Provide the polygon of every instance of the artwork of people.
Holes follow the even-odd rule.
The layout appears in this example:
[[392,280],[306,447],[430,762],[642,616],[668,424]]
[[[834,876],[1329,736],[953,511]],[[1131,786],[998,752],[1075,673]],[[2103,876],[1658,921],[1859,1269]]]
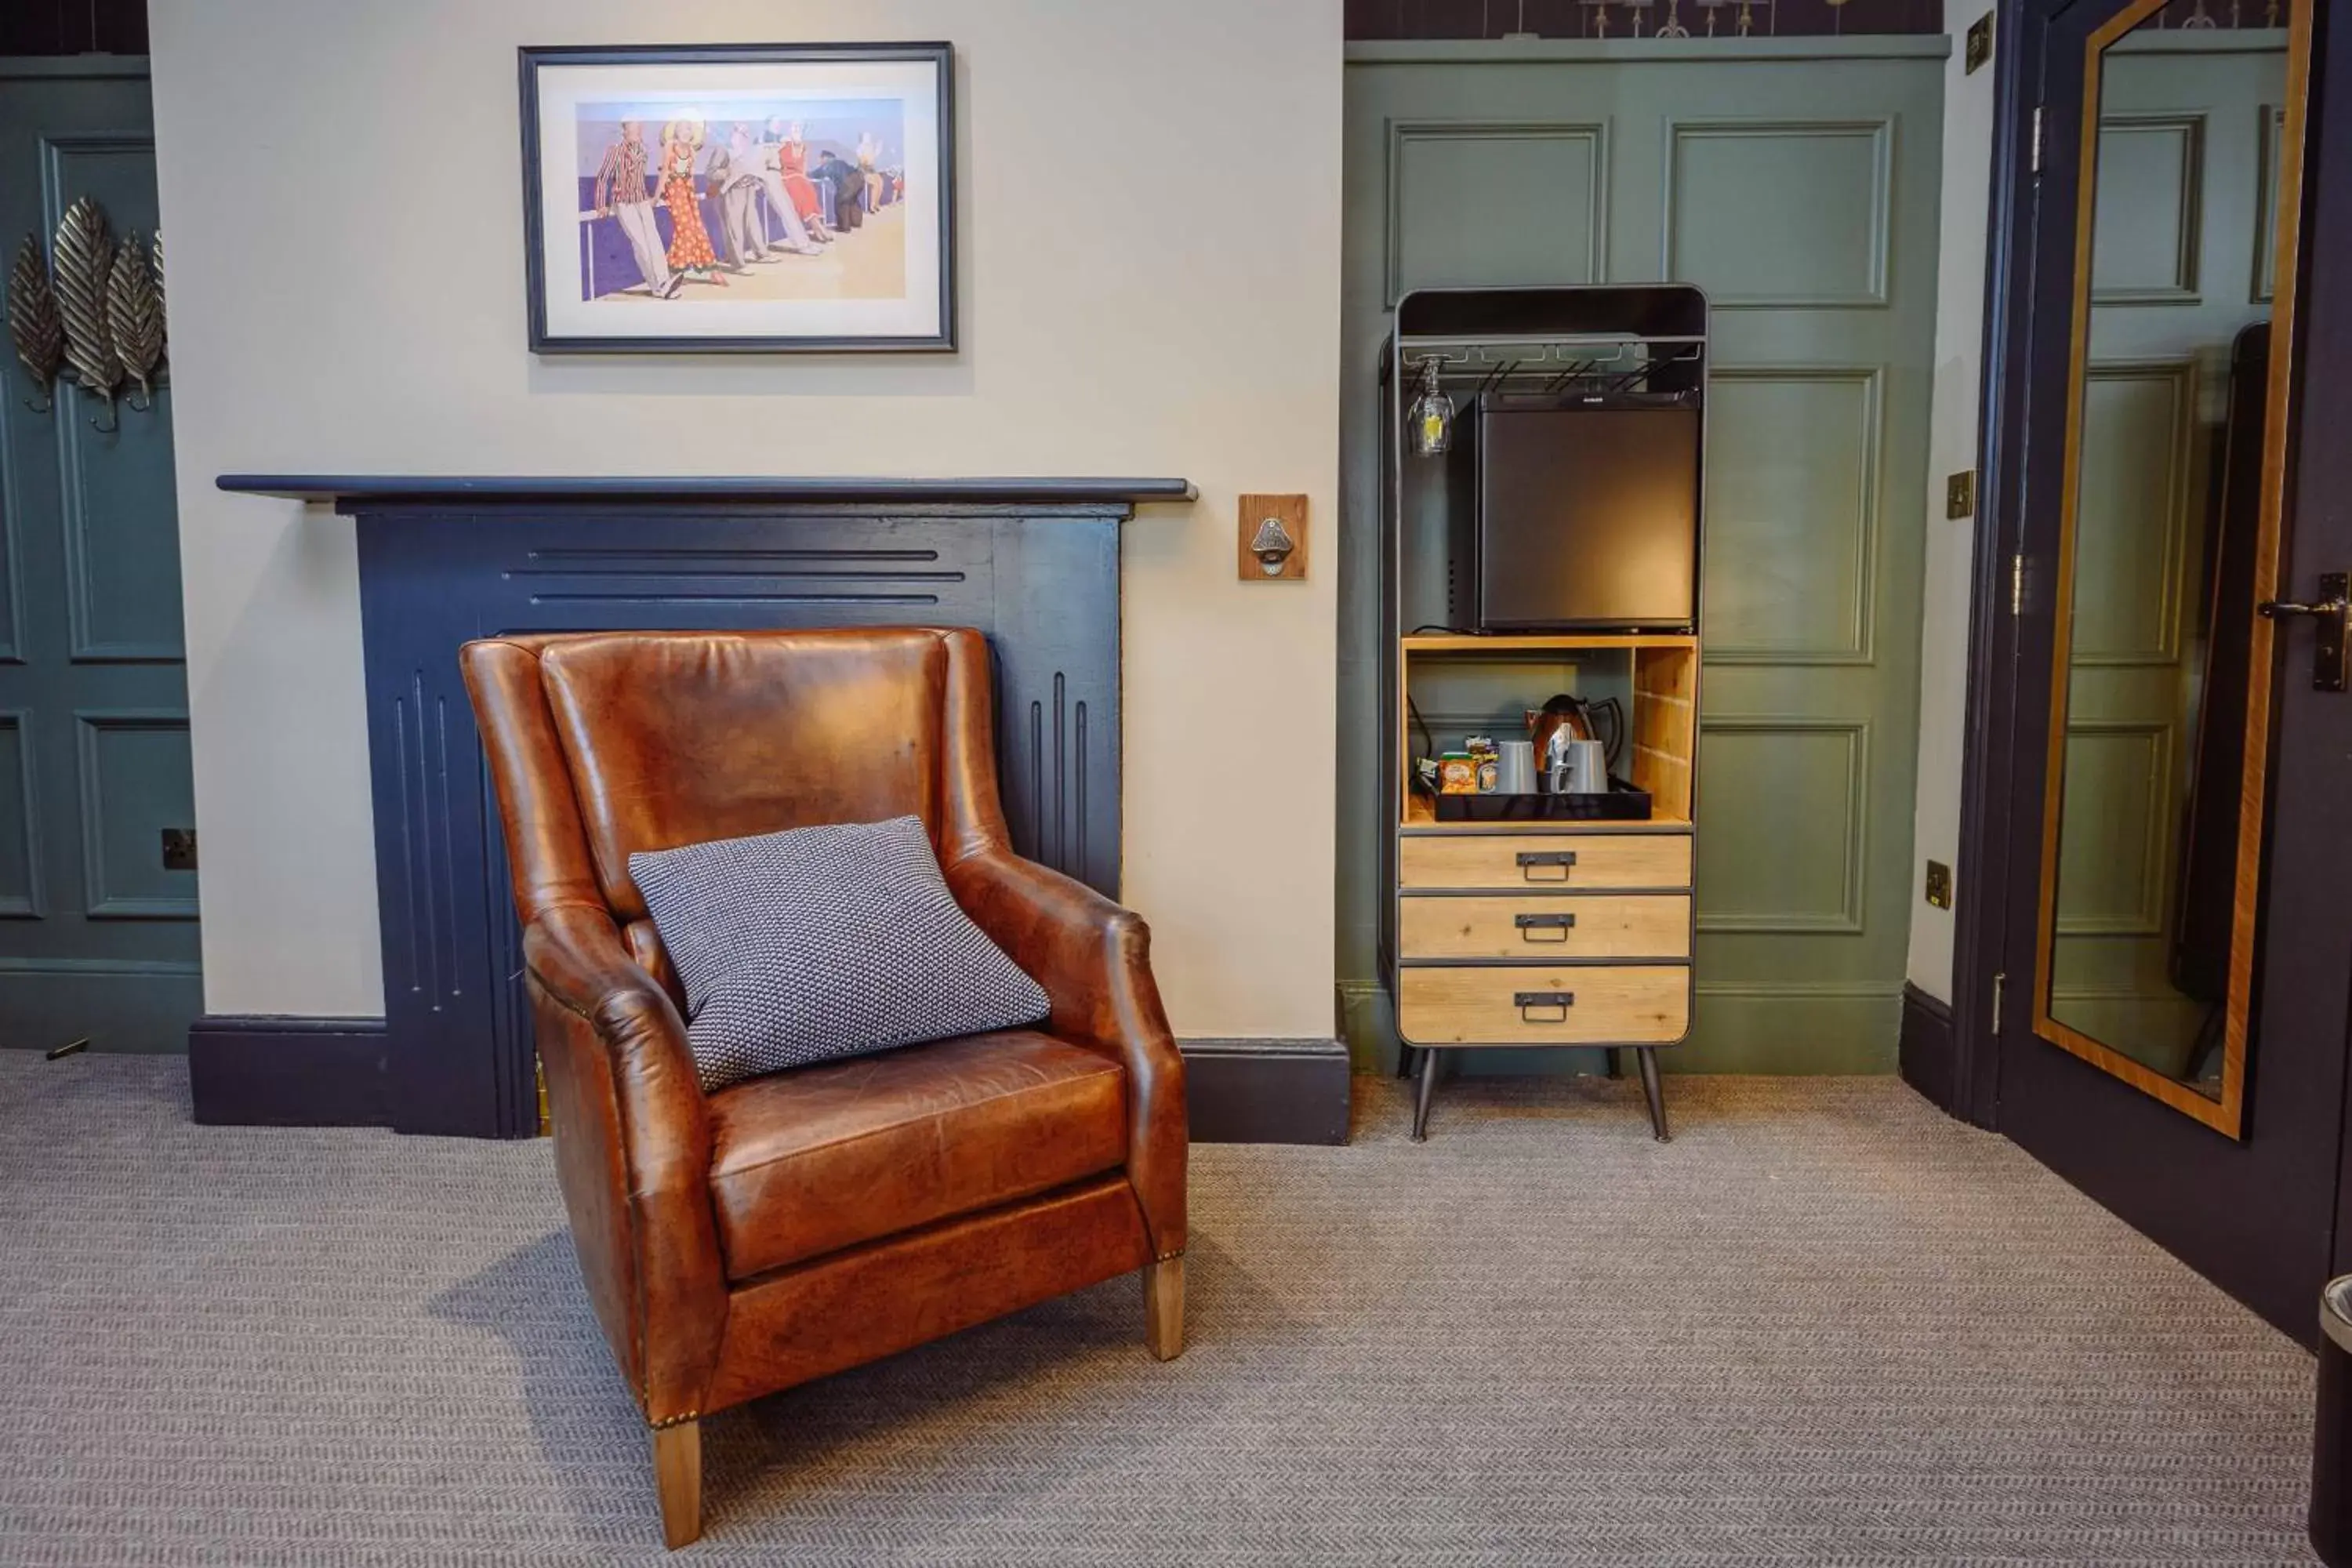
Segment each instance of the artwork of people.
[[568,46],[522,51],[528,282],[532,347],[540,352],[941,350],[954,343],[952,49],[945,44],[786,44],[656,47]]
[[825,222],[816,188],[807,176],[807,151],[803,122],[771,120],[769,129],[777,138],[778,164],[782,178],[794,209],[820,237],[829,242],[832,237],[830,226]]
[[[583,104],[575,125],[583,192],[582,221],[590,226],[580,279],[581,300],[618,304],[691,299],[699,289],[741,289],[748,298],[893,298],[904,293],[906,275],[904,226],[885,221],[905,190],[894,155],[904,141],[897,103],[829,101],[803,110],[786,105],[730,106],[724,117],[654,119],[655,110],[628,104]],[[658,127],[658,149],[648,158],[646,126]]]
[[[700,122],[679,121],[665,125],[659,198],[670,219],[672,230],[667,251],[667,265],[674,272],[725,286],[726,279],[717,274],[715,255],[701,217],[695,184],[694,162],[705,134]],[[674,298],[678,290],[674,287],[662,292],[661,298]]]

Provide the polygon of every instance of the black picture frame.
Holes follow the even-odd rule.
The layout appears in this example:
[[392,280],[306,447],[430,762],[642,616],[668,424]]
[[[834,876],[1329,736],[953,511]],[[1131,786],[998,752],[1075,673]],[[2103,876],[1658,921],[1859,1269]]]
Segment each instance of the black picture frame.
[[[518,50],[529,350],[539,354],[952,353],[956,350],[957,140],[953,99],[954,51],[949,41],[664,46],[525,46]],[[614,335],[560,330],[551,325],[542,163],[541,70],[545,68],[708,65],[797,67],[877,62],[929,64],[936,82],[937,331],[913,332],[696,332],[659,335],[638,332]]]

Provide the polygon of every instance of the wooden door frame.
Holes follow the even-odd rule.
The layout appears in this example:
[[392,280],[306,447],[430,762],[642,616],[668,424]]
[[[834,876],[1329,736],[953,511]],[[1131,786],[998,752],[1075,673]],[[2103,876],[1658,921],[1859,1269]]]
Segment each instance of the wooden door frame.
[[[1951,1059],[1945,1073],[1906,1075],[1933,1096],[1932,1079],[1949,1095],[1939,1101],[1950,1114],[1989,1129],[1997,1125],[1999,1062],[1991,976],[1999,969],[2011,875],[2010,860],[2019,795],[2014,787],[2018,616],[2006,613],[2012,562],[2020,555],[2024,512],[2020,489],[2027,413],[2011,391],[2029,374],[2037,185],[2031,121],[2046,55],[2049,16],[2072,0],[1997,0],[1994,107],[1978,465],[1981,513],[1973,559],[1962,755],[1963,767],[1951,999]],[[2038,809],[2039,790],[2025,798]]]

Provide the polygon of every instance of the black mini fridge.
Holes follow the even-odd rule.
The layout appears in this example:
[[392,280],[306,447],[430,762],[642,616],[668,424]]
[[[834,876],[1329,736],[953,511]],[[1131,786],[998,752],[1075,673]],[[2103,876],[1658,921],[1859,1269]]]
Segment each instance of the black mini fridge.
[[1694,394],[1555,396],[1486,395],[1470,399],[1456,420],[1448,474],[1452,619],[1457,629],[1498,633],[1694,630],[1696,616],[1701,449],[1701,410]]

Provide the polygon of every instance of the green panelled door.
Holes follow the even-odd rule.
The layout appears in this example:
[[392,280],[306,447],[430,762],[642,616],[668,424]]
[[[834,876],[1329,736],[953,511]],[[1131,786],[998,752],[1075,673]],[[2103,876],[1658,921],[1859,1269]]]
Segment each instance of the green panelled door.
[[[0,1047],[45,1048],[87,1036],[95,1049],[180,1050],[201,1004],[195,872],[165,866],[163,834],[194,828],[169,393],[144,413],[122,405],[113,430],[94,397],[65,388],[48,412],[35,411],[33,384],[11,354],[0,411]],[[116,234],[152,235],[157,211],[149,85],[143,60],[0,61],[0,240],[10,261],[26,234],[48,242],[65,208],[86,195],[101,204]]]
[[1377,976],[1379,817],[1376,355],[1397,295],[1419,286],[1688,280],[1710,294],[1714,339],[1703,632],[1706,639],[1700,772],[1698,1015],[1693,1042],[1666,1063],[1685,1070],[1855,1071],[1892,1067],[1906,961],[1919,675],[1918,632],[1936,289],[1943,37],[1753,42],[1726,39],[1354,46],[1348,68],[1343,483],[1339,946],[1348,1026],[1360,1063],[1382,1060],[1395,1041]]

